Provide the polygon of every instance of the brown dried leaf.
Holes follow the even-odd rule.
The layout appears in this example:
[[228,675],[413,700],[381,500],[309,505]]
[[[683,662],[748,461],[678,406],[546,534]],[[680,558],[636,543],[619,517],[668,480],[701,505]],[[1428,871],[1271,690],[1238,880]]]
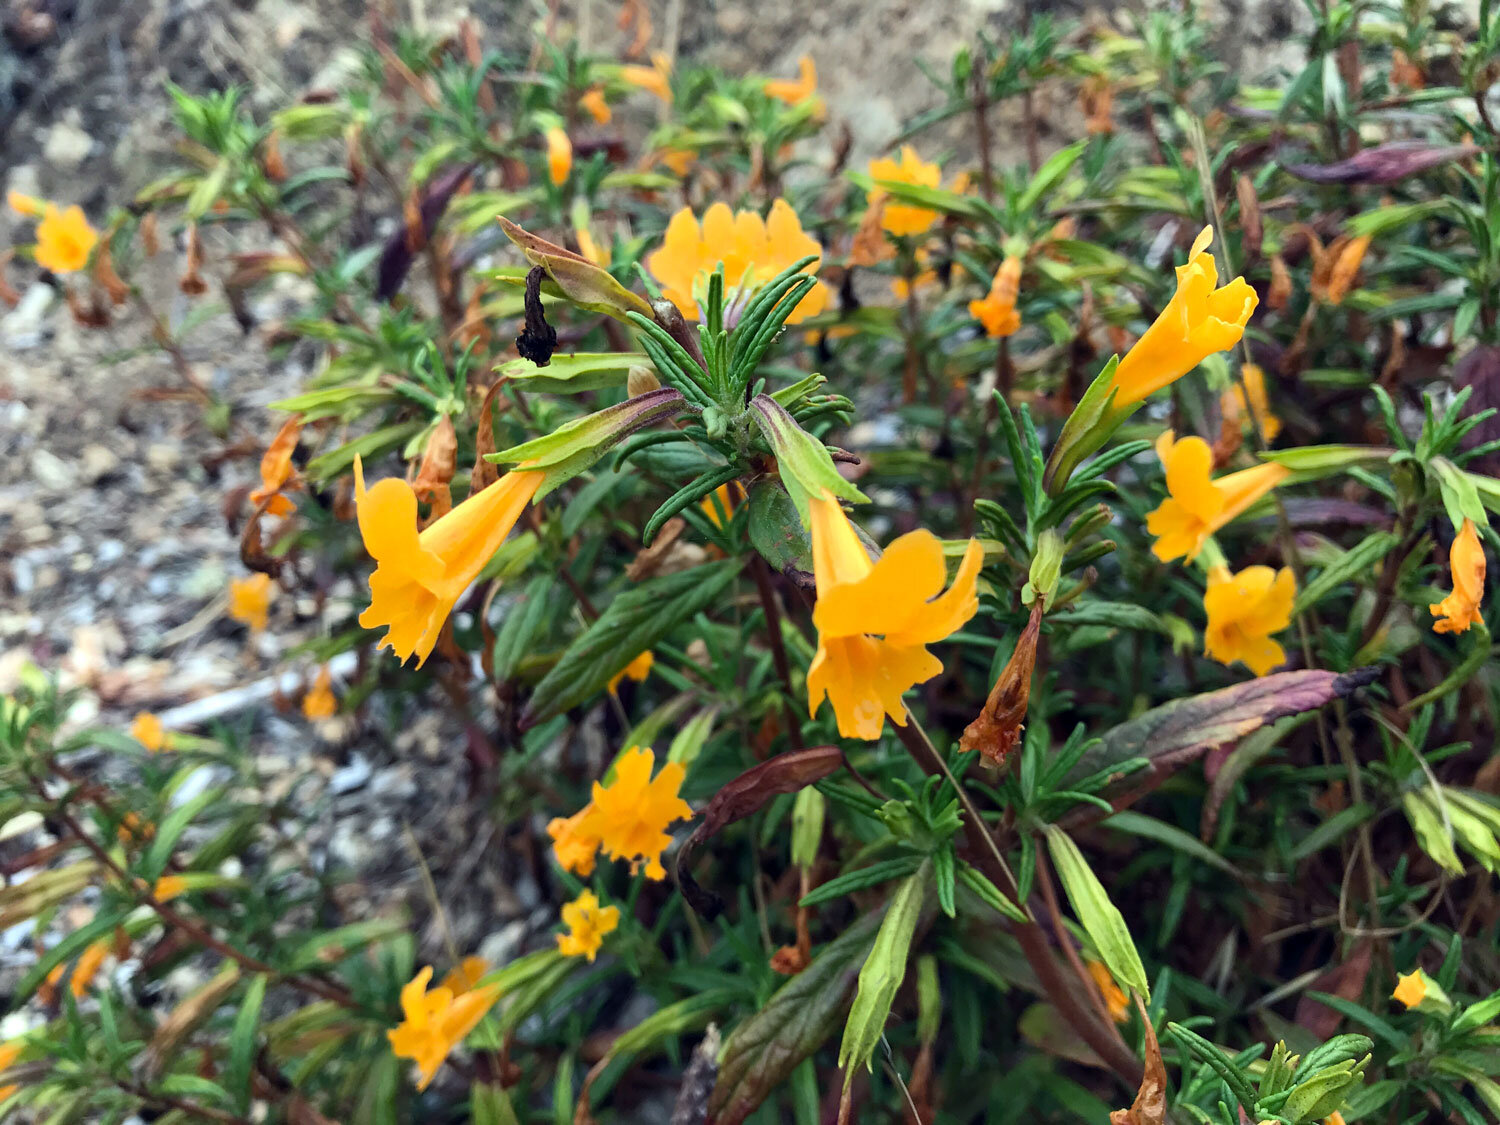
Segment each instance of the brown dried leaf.
[[1137,1095],[1130,1109],[1114,1110],[1110,1115],[1110,1125],[1163,1125],[1167,1120],[1167,1077],[1158,1041],[1148,1013],[1140,997],[1136,995],[1135,1000],[1140,1013],[1145,1035],[1144,1071]]
[[988,765],[1002,766],[1015,746],[1024,728],[1042,621],[1042,609],[1040,598],[1032,607],[1028,623],[1018,639],[1013,653],[992,689],[981,712],[965,730],[960,738],[960,748],[966,752],[979,749]]

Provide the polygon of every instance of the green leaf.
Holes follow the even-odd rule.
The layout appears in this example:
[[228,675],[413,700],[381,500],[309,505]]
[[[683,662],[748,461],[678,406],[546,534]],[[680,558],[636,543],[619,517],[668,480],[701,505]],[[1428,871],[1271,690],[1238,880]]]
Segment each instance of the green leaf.
[[998,215],[993,207],[976,195],[962,194],[938,187],[931,187],[898,181],[878,180],[862,172],[847,172],[848,179],[868,192],[877,187],[899,202],[998,226]]
[[1312,830],[1290,850],[1287,857],[1295,863],[1315,854],[1341,838],[1348,832],[1367,820],[1374,814],[1374,809],[1367,804],[1357,803],[1339,811]]
[[472,1125],[520,1125],[520,1120],[517,1116],[504,1087],[497,1083],[475,1082],[470,1091],[470,1114]]
[[1282,450],[1263,451],[1259,454],[1262,460],[1281,465],[1292,472],[1296,481],[1314,480],[1354,468],[1386,464],[1395,451],[1388,448],[1345,445],[1321,445]]
[[642,546],[649,546],[661,528],[669,520],[688,507],[701,501],[722,486],[734,481],[743,471],[737,464],[730,464],[704,473],[685,484],[663,502],[648,520],[642,531]]
[[719,601],[740,570],[740,560],[726,559],[646,581],[620,594],[569,648],[536,688],[521,720],[523,730],[588,700],[604,688],[611,677],[625,668],[635,657],[667,636],[676,626]]
[[737,1027],[725,1045],[721,1058],[718,1080],[709,1103],[709,1115],[716,1125],[742,1125],[746,1118],[837,1030],[859,968],[873,943],[883,912],[873,910],[817,953],[809,966],[778,989],[762,1007]]
[[1122,985],[1149,1000],[1149,986],[1144,969],[1125,921],[1076,845],[1061,829],[1049,824],[1045,830],[1049,853],[1071,905],[1107,968]]
[[397,448],[427,427],[424,420],[414,419],[381,428],[309,460],[305,474],[314,484],[321,486],[350,469],[356,456],[368,461],[381,454]]
[[844,1072],[844,1087],[848,1088],[856,1068],[862,1064],[872,1070],[875,1047],[883,1036],[894,998],[905,977],[911,945],[921,913],[927,879],[926,865],[904,881],[891,898],[880,929],[859,973],[857,993],[846,1022],[837,1063]]
[[1017,200],[1013,210],[1018,214],[1029,215],[1034,211],[1043,196],[1054,188],[1087,148],[1089,141],[1081,140],[1060,150],[1047,159],[1032,177],[1030,181]]
[[1479,527],[1487,526],[1487,516],[1477,488],[1470,475],[1457,468],[1452,462],[1442,457],[1432,457],[1428,463],[1436,478],[1445,510],[1456,532],[1461,530],[1465,519],[1471,520]]
[[804,525],[810,526],[809,500],[822,497],[825,491],[837,497],[858,503],[869,502],[859,489],[840,475],[823,443],[806,432],[783,407],[768,395],[759,394],[750,402],[751,413],[777,462],[780,479],[791,498]]
[[525,390],[550,393],[573,394],[624,386],[631,366],[649,366],[650,360],[644,353],[575,353],[553,355],[546,367],[538,367],[533,360],[518,358],[500,363],[496,369],[499,374],[516,382]]
[[801,899],[799,905],[805,907],[817,905],[856,891],[863,890],[897,878],[908,876],[917,870],[923,862],[922,857],[917,855],[909,855],[878,862],[838,876],[816,888]]
[[966,862],[959,861],[957,872],[958,880],[986,904],[1004,916],[1018,922],[1027,922],[1027,916],[1013,901],[1002,892],[984,875]]
[[533,639],[553,604],[554,577],[545,573],[534,578],[516,600],[497,632],[493,652],[494,675],[501,680],[507,680],[514,676],[519,663],[529,650]]
[[174,808],[159,824],[141,863],[141,873],[148,883],[153,883],[163,872],[181,835],[203,810],[223,799],[225,790],[216,788],[208,790]]
[[1047,619],[1050,626],[1102,626],[1160,633],[1172,637],[1173,631],[1164,619],[1149,609],[1130,603],[1089,600],[1080,600],[1065,607]]
[[256,1035],[260,1013],[267,986],[267,976],[258,973],[252,978],[232,1028],[229,1040],[229,1055],[225,1078],[237,1111],[243,1115],[248,1113],[251,1101],[250,1075],[256,1048]]
[[1368,576],[1377,562],[1387,554],[1399,541],[1399,537],[1389,532],[1379,531],[1370,535],[1326,567],[1299,592],[1294,604],[1293,613],[1295,617],[1312,608],[1343,583]]
[[1116,813],[1103,821],[1104,826],[1146,839],[1154,840],[1213,867],[1234,878],[1240,878],[1240,873],[1233,865],[1194,836],[1173,825],[1129,810]]
[[813,570],[810,533],[804,525],[790,496],[778,480],[764,479],[755,484],[750,491],[748,513],[748,533],[752,545],[774,569],[781,572],[799,571],[809,575]]

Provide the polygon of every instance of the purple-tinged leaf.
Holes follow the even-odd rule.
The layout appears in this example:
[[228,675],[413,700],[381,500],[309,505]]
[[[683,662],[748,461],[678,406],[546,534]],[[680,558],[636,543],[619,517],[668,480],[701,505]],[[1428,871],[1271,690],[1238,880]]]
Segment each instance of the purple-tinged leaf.
[[1285,170],[1296,177],[1316,183],[1340,183],[1389,184],[1444,164],[1474,156],[1482,150],[1471,144],[1437,146],[1420,141],[1397,141],[1364,150],[1347,159],[1329,164],[1284,164]]
[[[399,291],[412,266],[415,256],[407,227],[403,222],[388,238],[378,264],[376,294],[378,300],[390,301]],[[422,243],[430,238],[437,224],[453,196],[473,173],[477,165],[471,162],[443,173],[427,183],[418,206],[420,217]]]

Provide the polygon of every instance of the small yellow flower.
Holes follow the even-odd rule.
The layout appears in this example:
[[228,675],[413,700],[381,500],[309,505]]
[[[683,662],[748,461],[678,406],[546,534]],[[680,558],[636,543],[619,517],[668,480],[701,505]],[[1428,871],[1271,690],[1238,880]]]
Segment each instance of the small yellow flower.
[[1211,476],[1213,454],[1206,442],[1194,436],[1175,441],[1173,431],[1167,430],[1157,439],[1156,450],[1165,468],[1169,497],[1147,517],[1147,529],[1158,538],[1152,552],[1164,562],[1184,556],[1191,562],[1202,549],[1208,537],[1243,513],[1289,475],[1287,468],[1269,462],[1213,480]]
[[1231,432],[1239,430],[1245,423],[1247,414],[1246,399],[1246,389],[1249,393],[1249,411],[1258,423],[1262,434],[1267,442],[1274,441],[1282,429],[1281,421],[1270,408],[1266,385],[1266,377],[1262,367],[1252,363],[1245,363],[1242,368],[1243,385],[1237,380],[1221,397],[1221,411],[1228,426],[1232,428]]
[[507,537],[546,475],[542,471],[515,469],[480,492],[469,497],[418,533],[417,528],[417,498],[410,484],[395,478],[382,479],[366,490],[359,457],[354,464],[357,515],[362,539],[378,566],[370,578],[371,604],[358,618],[363,628],[389,627],[378,647],[390,647],[402,661],[416,654],[418,666],[430,655],[446,618],[456,602]]
[[994,276],[988,295],[984,299],[970,301],[968,307],[970,315],[981,321],[990,337],[997,338],[1012,336],[1021,327],[1021,318],[1016,306],[1022,269],[1022,259],[1015,254],[1006,257]]
[[546,829],[553,841],[555,858],[562,868],[584,877],[591,875],[595,867],[596,857],[601,841],[598,820],[592,802],[570,818],[553,818]]
[[[899,160],[888,157],[872,160],[868,166],[868,174],[876,181],[894,182],[914,186],[936,188],[940,185],[941,171],[939,164],[923,162],[911,145],[903,145]],[[886,200],[887,192],[877,185],[869,194],[869,205],[873,207],[884,203],[882,225],[887,233],[897,236],[919,235],[927,232],[940,217],[937,211],[908,204]]]
[[1208,355],[1236,346],[1259,299],[1252,288],[1240,276],[1219,288],[1216,263],[1207,248],[1212,239],[1212,227],[1205,227],[1193,244],[1187,264],[1176,268],[1177,291],[1162,312],[1119,363],[1111,383],[1116,389],[1115,405],[1122,408],[1139,402],[1191,371]]
[[627,666],[610,678],[606,689],[612,694],[617,693],[619,684],[627,677],[636,683],[644,682],[654,664],[654,653],[648,649],[637,655]]
[[628,84],[652,93],[668,105],[672,104],[673,94],[670,83],[671,65],[665,54],[657,52],[652,55],[652,66],[630,65],[622,65],[618,72],[620,79]]
[[404,1016],[403,1022],[386,1033],[396,1057],[410,1059],[417,1063],[419,1074],[418,1090],[426,1088],[446,1058],[473,1030],[499,997],[501,989],[498,985],[457,993],[448,988],[440,986],[428,992],[427,987],[433,972],[432,967],[424,967],[401,991],[400,1001]]
[[660,881],[666,874],[659,858],[672,839],[665,829],[672,822],[693,816],[691,807],[677,795],[686,773],[681,763],[668,762],[653,779],[654,754],[650,748],[630,748],[621,755],[616,764],[614,780],[607,786],[594,782],[591,819],[600,839],[600,847],[610,858],[630,860],[634,871],[644,867],[647,878]]
[[252,506],[258,508],[262,502],[268,501],[265,512],[275,516],[285,516],[296,510],[293,502],[282,493],[287,489],[295,474],[291,459],[298,443],[302,427],[301,415],[295,415],[282,425],[264,453],[260,464],[261,486],[250,494],[249,501]]
[[325,664],[319,668],[312,687],[304,696],[301,707],[305,717],[311,720],[319,720],[329,718],[337,713],[338,701],[332,690],[332,680],[330,668]]
[[547,161],[550,180],[555,185],[561,185],[566,181],[571,170],[573,154],[571,142],[566,132],[560,127],[552,127],[546,130]]
[[1127,997],[1105,965],[1101,962],[1091,958],[1085,960],[1085,967],[1104,999],[1108,1011],[1112,1019],[1118,1023],[1126,1022],[1129,1017],[1129,1003]]
[[1441,619],[1434,623],[1434,631],[1441,633],[1461,633],[1467,631],[1471,626],[1482,622],[1480,607],[1483,596],[1486,571],[1486,559],[1474,523],[1466,518],[1450,549],[1450,569],[1453,588],[1451,593],[1440,602],[1428,605],[1430,612]]
[[462,959],[459,964],[446,975],[440,983],[440,987],[450,990],[456,995],[473,991],[489,970],[488,963],[480,956],[470,956]]
[[8,196],[9,205],[20,214],[41,218],[36,230],[35,261],[43,268],[59,274],[75,272],[84,268],[98,239],[98,233],[89,223],[82,209],[75,205],[61,209],[54,203],[41,201],[11,191]]
[[814,715],[825,697],[831,701],[842,737],[878,740],[887,714],[900,726],[907,720],[902,696],[908,689],[939,674],[944,666],[925,647],[952,634],[973,616],[978,608],[976,582],[984,554],[978,540],[970,540],[952,585],[944,592],[946,569],[941,542],[927,530],[912,531],[893,542],[878,561],[873,563],[835,497],[827,491],[810,501],[812,548],[817,597],[813,618],[819,634],[818,650],[807,674],[809,712]]
[[[0,1045],[0,1074],[10,1069],[17,1061],[24,1047],[24,1043],[18,1039]],[[0,1087],[0,1103],[21,1089],[20,1084],[7,1084]]]
[[1409,974],[1399,975],[1397,984],[1392,994],[1392,998],[1403,1004],[1408,1009],[1414,1008],[1423,1001],[1427,994],[1428,978],[1419,967]]
[[[661,248],[646,257],[646,266],[662,287],[663,294],[676,305],[685,318],[696,321],[700,315],[699,302],[706,296],[708,279],[721,261],[724,266],[725,303],[731,325],[751,294],[795,262],[810,255],[822,255],[822,246],[802,229],[797,213],[785,200],[777,198],[764,221],[755,211],[732,212],[725,203],[714,203],[704,214],[701,225],[689,207],[679,210],[668,223]],[[797,323],[824,310],[829,290],[819,281],[799,303],[787,322]]]
[[155,714],[142,711],[135,716],[130,729],[130,735],[150,752],[159,752],[167,746],[169,738],[161,721]]
[[266,629],[269,605],[274,593],[274,588],[270,576],[264,573],[256,573],[245,579],[232,579],[230,585],[229,615],[234,620],[244,624],[254,633]]
[[1285,661],[1285,650],[1270,636],[1289,626],[1295,594],[1295,578],[1289,567],[1276,571],[1269,567],[1256,565],[1232,574],[1224,567],[1216,567],[1209,575],[1204,601],[1207,624],[1205,631],[1205,652],[1212,658],[1226,665],[1242,660],[1256,676],[1262,676]]
[[620,911],[615,905],[601,908],[597,896],[591,891],[585,890],[572,902],[563,906],[561,913],[563,923],[569,927],[569,933],[557,935],[559,951],[566,956],[583,956],[593,963],[605,936],[617,929]]
[[579,100],[580,106],[587,111],[599,125],[608,124],[612,118],[612,111],[606,99],[601,86],[594,86],[584,93]]
[[187,880],[180,875],[165,875],[158,879],[152,890],[153,897],[159,902],[167,902],[187,891]]
[[799,60],[799,78],[795,80],[784,80],[774,79],[766,81],[763,88],[768,96],[791,105],[796,105],[816,95],[817,87],[817,75],[814,60],[808,55],[802,55]]

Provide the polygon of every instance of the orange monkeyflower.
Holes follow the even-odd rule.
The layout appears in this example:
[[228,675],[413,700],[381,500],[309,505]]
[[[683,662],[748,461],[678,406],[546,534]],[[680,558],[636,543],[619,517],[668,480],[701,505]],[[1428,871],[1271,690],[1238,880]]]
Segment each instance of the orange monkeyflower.
[[686,773],[682,763],[668,762],[653,779],[654,754],[651,749],[633,747],[622,753],[615,765],[615,777],[607,787],[595,781],[592,794],[592,829],[598,833],[601,848],[609,858],[630,860],[634,871],[643,867],[648,878],[659,881],[665,877],[660,855],[671,842],[671,837],[664,829],[675,820],[691,818],[693,809],[677,795]]
[[1429,1014],[1448,1014],[1453,1010],[1452,1002],[1440,984],[1425,973],[1421,968],[1417,967],[1409,974],[1399,975],[1397,984],[1391,997],[1403,1004],[1408,1010],[1416,1009]]
[[[10,1069],[17,1061],[24,1047],[24,1043],[20,1040],[13,1040],[0,1045],[0,1074]],[[0,1087],[0,1103],[21,1089],[20,1084],[7,1084]]]
[[799,78],[795,80],[770,79],[765,82],[763,89],[768,96],[794,106],[816,95],[817,87],[817,74],[814,61],[810,55],[802,55],[799,60]]
[[1424,974],[1419,970],[1409,974],[1399,975],[1397,984],[1392,994],[1392,998],[1400,1002],[1408,1009],[1416,1006],[1424,998],[1426,991],[1424,980]]
[[671,62],[664,53],[656,52],[652,54],[652,66],[646,66],[631,64],[620,66],[618,72],[619,78],[628,84],[652,93],[668,105],[672,104],[673,94],[670,83],[671,71]]
[[112,946],[111,938],[102,938],[86,947],[74,965],[69,984],[70,990],[75,999],[82,999],[97,975]]
[[1259,298],[1241,276],[1219,288],[1217,266],[1207,248],[1212,238],[1212,227],[1205,227],[1194,241],[1187,264],[1176,268],[1177,290],[1167,306],[1120,361],[1113,378],[1116,407],[1132,406],[1172,383],[1198,365],[1206,356],[1236,346]]
[[617,906],[601,907],[597,896],[591,891],[585,890],[573,901],[563,906],[561,912],[562,922],[569,927],[569,933],[557,935],[558,949],[565,956],[583,956],[593,963],[605,936],[617,929],[620,912]]
[[559,186],[566,182],[572,167],[573,152],[571,142],[565,130],[555,126],[546,130],[545,136],[549,177],[552,183]]
[[1270,636],[1289,626],[1296,589],[1295,578],[1289,567],[1276,571],[1269,567],[1256,565],[1232,574],[1223,566],[1216,567],[1209,573],[1204,605],[1207,621],[1205,632],[1205,653],[1226,666],[1240,660],[1257,676],[1263,676],[1286,660],[1285,650]]
[[700,507],[710,522],[721,529],[724,525],[723,516],[732,516],[736,503],[743,500],[745,494],[742,486],[736,480],[720,486],[700,503]]
[[1346,234],[1340,236],[1319,254],[1317,244],[1313,243],[1315,262],[1310,282],[1310,291],[1318,301],[1335,306],[1341,305],[1352,287],[1373,237],[1366,235],[1355,237]]
[[154,838],[154,827],[150,822],[143,820],[135,811],[126,811],[117,829],[117,835],[122,843],[127,844],[137,841],[145,841]]
[[925,646],[948,637],[972,617],[978,607],[976,583],[984,554],[978,540],[970,540],[953,582],[945,592],[946,568],[941,542],[927,530],[913,531],[895,540],[873,563],[834,495],[826,490],[810,500],[812,549],[817,595],[813,618],[819,634],[818,650],[807,674],[809,712],[815,715],[825,696],[831,701],[841,736],[874,741],[880,737],[886,714],[898,725],[906,725],[904,692],[942,672],[943,665]]
[[627,677],[636,683],[644,682],[654,664],[654,653],[649,649],[640,653],[624,668],[611,677],[607,685],[607,690],[612,694],[616,694],[620,683]]
[[[911,145],[903,145],[898,159],[887,157],[872,160],[868,166],[868,174],[875,180],[932,188],[936,188],[940,185],[941,171],[939,164],[923,162]],[[877,184],[869,193],[869,206],[883,205],[882,226],[888,234],[899,236],[919,235],[928,231],[939,218],[939,212],[930,209],[892,201],[887,198],[888,193]]]
[[418,1090],[425,1090],[446,1058],[472,1031],[497,1000],[501,991],[499,984],[460,992],[441,986],[427,991],[433,971],[430,966],[422,969],[401,991],[400,1000],[405,1020],[386,1034],[396,1057],[410,1059],[417,1063],[419,1074]]
[[[1267,443],[1274,441],[1282,429],[1282,422],[1271,410],[1267,394],[1265,373],[1261,367],[1252,363],[1245,363],[1241,371],[1242,381],[1236,381],[1221,397],[1220,405],[1226,426],[1236,433],[1246,422],[1247,413],[1254,417]],[[1247,408],[1246,391],[1250,395]]]
[[981,300],[969,301],[969,313],[983,324],[989,336],[995,338],[1009,337],[1021,327],[1021,318],[1016,306],[1023,263],[1019,256],[1009,255],[1004,260],[994,276],[988,295]]
[[590,876],[595,868],[596,857],[601,841],[599,826],[594,807],[591,803],[569,818],[556,817],[547,825],[547,832],[553,841],[555,858],[562,868],[584,877]]
[[[295,476],[292,460],[302,429],[301,415],[294,415],[282,425],[264,453],[260,464],[261,486],[251,493],[249,499],[251,505],[256,508],[268,500],[265,510],[268,515],[281,516],[291,514],[295,509],[293,502],[283,494]],[[290,487],[298,487],[294,482]]]
[[612,118],[612,111],[605,97],[602,86],[593,86],[579,98],[579,105],[589,113],[596,123],[601,125],[608,124]]
[[1485,555],[1474,523],[1465,517],[1462,527],[1451,545],[1449,559],[1453,591],[1440,602],[1429,604],[1430,613],[1441,619],[1434,623],[1434,631],[1440,633],[1461,633],[1482,622],[1480,607],[1483,596],[1486,571]]
[[38,200],[13,191],[8,194],[8,203],[17,213],[39,218],[36,234],[35,260],[40,267],[59,274],[75,272],[84,268],[99,237],[97,232],[89,223],[82,209],[75,204],[62,210],[55,203]]
[[337,698],[332,690],[331,670],[326,664],[319,668],[315,677],[313,686],[305,693],[301,706],[304,716],[312,721],[330,718],[337,713],[338,703]]
[[371,604],[358,619],[364,628],[388,627],[378,647],[389,647],[403,661],[415,654],[419,666],[427,659],[454,604],[509,535],[521,512],[545,479],[543,471],[513,469],[494,484],[472,495],[418,533],[416,495],[409,483],[389,477],[366,489],[360,458],[354,461],[356,512],[363,542],[378,566],[370,578]]
[[256,573],[245,579],[232,579],[230,585],[229,615],[233,620],[243,623],[253,632],[259,632],[267,628],[268,610],[274,591],[271,577],[264,573]]
[[159,878],[152,889],[152,895],[159,902],[167,902],[185,892],[189,888],[186,879],[179,875],[166,875]]
[[1081,84],[1079,92],[1079,107],[1086,119],[1086,130],[1091,135],[1106,135],[1114,132],[1112,116],[1113,91],[1106,77],[1102,75],[1091,75]]
[[1111,1018],[1118,1023],[1126,1022],[1129,1017],[1129,1003],[1126,995],[1107,968],[1102,962],[1089,958],[1083,962],[1090,976],[1102,995]]
[[603,267],[608,267],[611,257],[609,249],[600,247],[595,241],[587,227],[579,226],[574,231],[580,254],[596,265]]
[[658,161],[666,166],[677,176],[681,178],[686,176],[698,158],[698,150],[690,148],[668,148],[660,150],[655,154]]
[[131,737],[140,743],[150,752],[159,752],[168,745],[169,737],[161,721],[155,714],[143,711],[136,715],[130,728]]
[[1208,537],[1239,516],[1290,475],[1286,467],[1268,462],[1215,479],[1210,476],[1214,457],[1208,444],[1194,435],[1177,441],[1169,429],[1157,439],[1156,450],[1165,469],[1169,498],[1147,516],[1147,529],[1158,538],[1151,550],[1163,562],[1185,556],[1191,562],[1201,551]]
[[473,991],[489,970],[487,962],[481,957],[472,955],[462,959],[440,982],[440,987],[448,989],[456,995]]
[[[670,219],[660,248],[646,257],[646,266],[661,285],[663,293],[686,318],[694,321],[700,317],[699,302],[706,296],[708,279],[720,261],[724,267],[726,323],[732,325],[749,296],[795,262],[810,255],[822,255],[822,246],[803,230],[796,212],[785,200],[777,198],[764,221],[755,211],[746,210],[735,213],[721,201],[708,208],[700,224],[689,207],[681,209]],[[794,324],[823,310],[828,300],[828,289],[819,281],[799,303],[787,321]]]

